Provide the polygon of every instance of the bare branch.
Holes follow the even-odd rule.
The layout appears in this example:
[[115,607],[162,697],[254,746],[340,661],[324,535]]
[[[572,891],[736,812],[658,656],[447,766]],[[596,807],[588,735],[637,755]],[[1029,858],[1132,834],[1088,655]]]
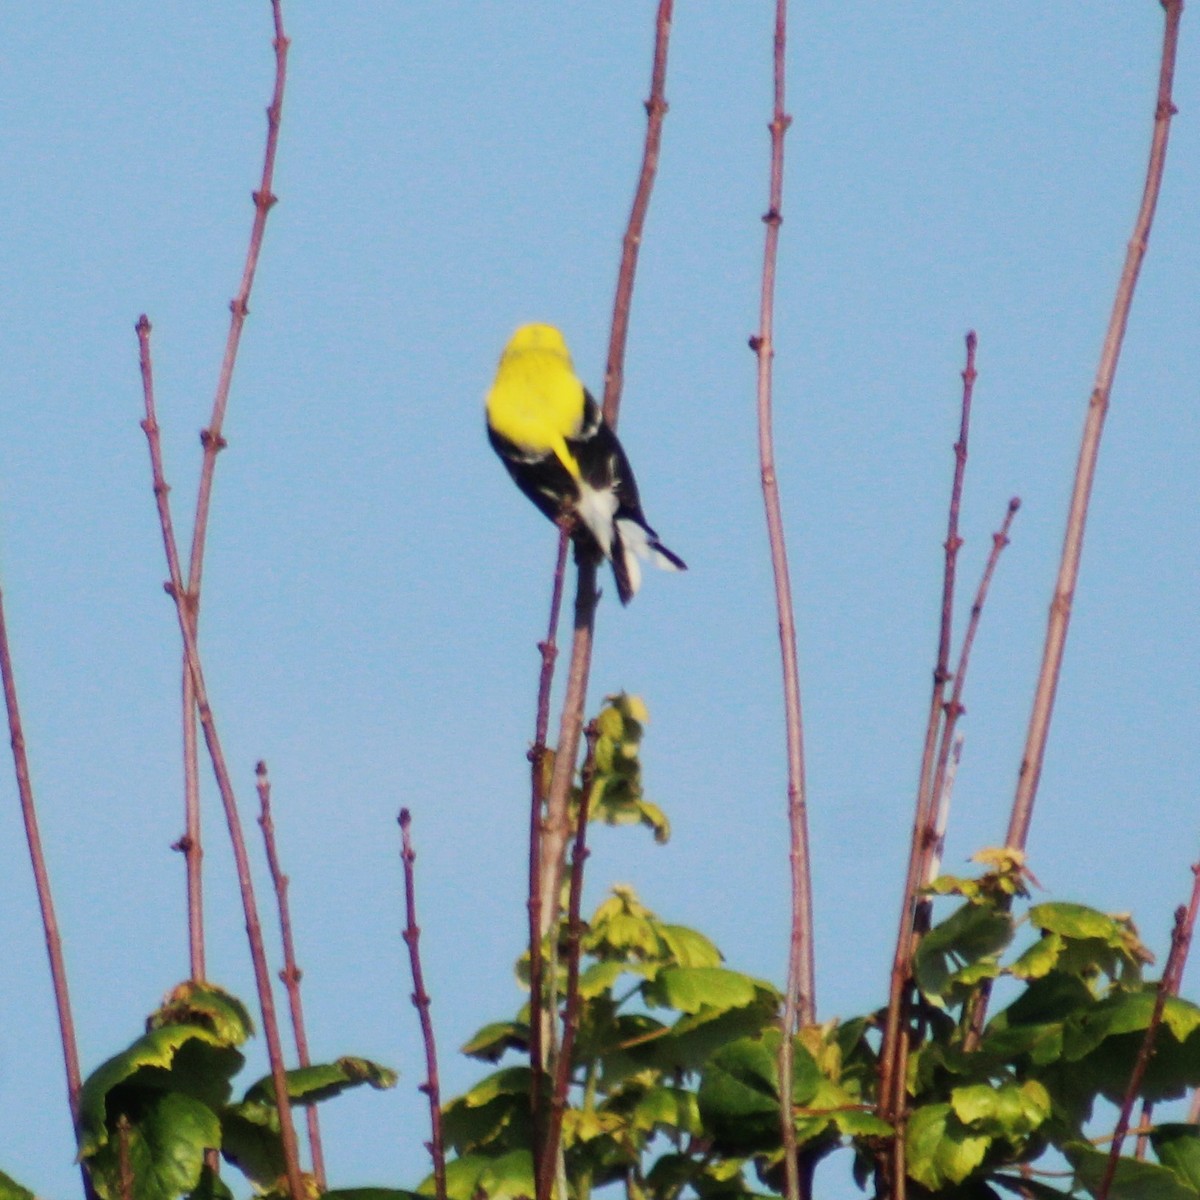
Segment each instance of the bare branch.
[[1164,171],[1170,120],[1175,111],[1171,94],[1183,0],[1163,0],[1165,21],[1153,134],[1143,195],[1118,286],[1087,411],[1054,596],[1050,608],[1043,656],[1007,836],[1008,847],[1025,849],[1042,768],[1080,564],[1087,515],[1105,418],[1139,272],[1145,254]]
[[150,351],[151,322],[143,315],[137,324],[146,416],[142,423],[150,451],[154,491],[170,576],[165,588],[174,602],[188,667],[193,680],[198,715],[221,798],[230,835],[243,908],[280,1121],[280,1135],[292,1200],[307,1200],[299,1164],[297,1143],[287,1090],[286,1071],[259,916],[237,802],[209,700],[196,640],[195,624],[189,612],[169,503],[169,489],[163,473],[160,437],[156,415]]
[[816,1017],[811,876],[807,824],[802,714],[794,611],[774,454],[772,423],[772,395],[774,294],[782,210],[784,139],[792,118],[785,111],[787,0],[777,0],[774,35],[774,98],[772,119],[769,126],[771,144],[769,193],[761,287],[759,331],[749,342],[757,357],[757,415],[761,480],[775,589],[783,678],[788,776],[787,799],[790,838],[791,912],[788,966],[779,1055],[781,1123],[788,1200],[800,1200],[801,1188],[793,1112],[794,1035],[798,1026],[812,1023]]
[[1176,909],[1169,956],[1156,992],[1154,1007],[1142,1040],[1118,1115],[1108,1159],[1097,1196],[1099,1200],[1107,1200],[1120,1159],[1124,1141],[1129,1129],[1131,1115],[1155,1046],[1167,999],[1176,989],[1186,957],[1192,930],[1189,917],[1194,921],[1195,913],[1182,906]]
[[547,1135],[538,1165],[542,1177],[537,1183],[538,1195],[551,1196],[552,1178],[559,1155],[561,1132],[571,1075],[573,1048],[580,1021],[579,974],[583,926],[581,904],[584,867],[588,853],[586,843],[587,823],[596,782],[595,751],[600,731],[593,720],[586,731],[587,751],[582,770],[582,784],[574,839],[569,890],[567,940],[567,978],[562,1040],[557,1062]]
[[[538,645],[542,660],[539,681],[535,738],[528,755],[531,766],[531,789],[528,897],[530,976],[530,1057],[532,1079],[530,1096],[535,1168],[540,1163],[544,1132],[541,1117],[541,1099],[545,1069],[545,1029],[546,1020],[541,925],[541,898],[542,826],[546,787],[546,744],[554,666],[557,655],[557,631],[560,614],[570,533],[569,523],[564,519],[560,524],[547,637]],[[539,1192],[534,1200],[545,1200]]]
[[921,766],[900,919],[889,987],[889,998],[880,1059],[880,1115],[888,1120],[896,1100],[900,1026],[911,957],[911,941],[921,879],[924,831],[929,827],[938,739],[944,717],[944,691],[950,678],[949,661],[956,583],[957,556],[963,542],[959,532],[959,517],[968,453],[968,441],[973,390],[977,375],[975,364],[977,337],[973,330],[966,335],[966,363],[963,374],[959,437],[954,446],[955,466],[949,504],[938,649]]
[[[281,869],[277,849],[271,807],[271,786],[265,761],[256,765],[256,786],[260,804],[259,824],[262,831],[266,856],[276,896],[285,966],[278,975],[285,986],[299,1065],[305,1067],[311,1066],[300,987],[302,972],[297,965],[288,897],[289,878]],[[305,1111],[314,1175],[321,1191],[328,1190],[317,1106],[310,1103]]]
[[[272,97],[267,110],[267,137],[260,185],[252,194],[255,212],[239,289],[230,304],[231,320],[209,423],[201,434],[203,456],[185,594],[186,606],[194,631],[198,626],[204,552],[217,454],[227,445],[222,430],[237,355],[263,239],[267,216],[277,199],[272,188],[284,92],[289,41],[283,27],[281,0],[271,0],[274,26],[275,77]],[[182,703],[186,833],[176,846],[185,853],[189,919],[189,952],[192,978],[201,979],[206,975],[203,928],[202,851],[199,790],[198,745],[195,722],[196,700],[191,674],[185,660],[182,673]]]
[[[40,911],[58,1021],[73,1129],[77,1137],[79,1132],[81,1078],[77,1045],[61,938],[55,911],[49,875],[41,839],[20,712],[2,595],[0,590],[0,675],[2,679],[18,793]],[[86,1166],[80,1164],[85,1192],[89,1198],[94,1196]]]
[[673,0],[659,0],[656,18],[655,46],[650,94],[645,104],[647,115],[647,130],[638,182],[623,244],[606,369],[603,408],[605,420],[611,428],[616,429],[623,386],[623,372],[633,287],[638,257],[660,152],[663,121],[668,108],[665,98],[665,83],[673,4]]
[[446,1168],[441,1116],[440,1090],[435,1039],[430,1010],[430,998],[425,988],[419,950],[420,929],[416,921],[415,881],[414,864],[416,855],[411,842],[411,814],[407,808],[401,808],[398,821],[401,829],[406,912],[406,927],[402,935],[408,949],[414,989],[411,999],[418,1012],[426,1056],[426,1079],[418,1088],[428,1097],[431,1123],[431,1140],[426,1144],[433,1160],[436,1200],[446,1200]]
[[[579,562],[573,645],[555,762],[547,798],[545,827],[541,850],[541,934],[555,926],[560,911],[560,893],[569,828],[567,800],[578,756],[594,632],[596,597],[596,563]],[[673,0],[659,0],[656,22],[654,61],[650,96],[646,104],[648,119],[642,165],[624,241],[615,299],[603,407],[604,418],[613,430],[617,426],[621,398],[625,345],[637,259],[657,165],[663,118],[666,112],[665,80]]]

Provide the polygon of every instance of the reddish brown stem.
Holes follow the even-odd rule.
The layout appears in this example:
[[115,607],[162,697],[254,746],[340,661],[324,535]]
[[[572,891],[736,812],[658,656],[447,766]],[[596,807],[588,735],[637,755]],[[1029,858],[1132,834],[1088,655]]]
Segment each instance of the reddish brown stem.
[[1176,910],[1169,957],[1157,989],[1154,1007],[1134,1064],[1130,1079],[1119,1111],[1105,1172],[1097,1196],[1098,1200],[1106,1200],[1119,1163],[1124,1141],[1129,1129],[1131,1115],[1155,1046],[1167,999],[1174,994],[1175,984],[1182,974],[1182,966],[1186,959],[1191,933],[1189,915],[1194,922],[1194,912],[1182,906]]
[[[41,839],[33,792],[3,603],[3,594],[0,590],[0,675],[2,679],[18,793],[41,916],[59,1028],[72,1124],[75,1134],[79,1133],[81,1079],[78,1052],[61,937],[55,911],[49,875]],[[90,1197],[94,1196],[86,1167],[80,1165],[85,1193]]]
[[574,837],[569,888],[567,942],[567,975],[562,1040],[557,1062],[547,1135],[538,1166],[541,1177],[537,1182],[537,1194],[549,1197],[551,1193],[571,1075],[573,1047],[580,1023],[579,975],[583,926],[581,904],[584,867],[588,853],[586,842],[587,824],[596,781],[595,753],[599,732],[594,720],[586,729],[587,749],[581,777],[582,783]]
[[416,857],[411,838],[411,814],[407,808],[401,808],[399,818],[402,840],[402,858],[405,890],[406,926],[402,936],[408,950],[414,989],[411,999],[418,1012],[426,1058],[426,1079],[418,1088],[428,1097],[431,1125],[431,1140],[426,1144],[433,1161],[436,1199],[446,1200],[446,1165],[440,1101],[440,1088],[435,1039],[431,1016],[430,1001],[424,982],[419,950],[420,929],[416,920],[415,877],[414,865]]
[[1138,276],[1144,258],[1164,171],[1171,115],[1176,111],[1171,97],[1183,0],[1163,0],[1165,20],[1153,133],[1143,195],[1118,286],[1088,406],[1054,595],[1050,608],[1044,649],[1007,837],[1008,847],[1025,850],[1037,789],[1040,778],[1079,571],[1087,516],[1103,429]]
[[[593,642],[596,595],[596,564],[585,560],[579,563],[573,644],[554,767],[546,802],[545,830],[541,839],[540,932],[542,936],[556,924],[560,909],[560,893],[569,828],[568,798],[578,756]],[[625,347],[638,254],[658,162],[662,124],[666,111],[665,82],[673,0],[660,0],[657,12],[654,59],[650,96],[646,103],[648,119],[641,170],[624,239],[616,291],[605,382],[603,414],[611,429],[617,427],[622,391]]]
[[920,773],[900,919],[890,979],[889,996],[880,1061],[880,1116],[890,1121],[895,1088],[902,1007],[909,976],[912,931],[921,879],[922,841],[934,795],[933,780],[939,733],[944,716],[944,691],[950,678],[949,659],[952,633],[957,557],[963,541],[959,533],[959,515],[967,461],[971,403],[977,374],[975,364],[977,337],[973,330],[966,335],[966,363],[963,374],[959,437],[954,446],[955,464],[948,516],[938,649]]
[[[266,764],[261,760],[256,767],[256,787],[260,802],[259,824],[262,831],[266,856],[276,896],[285,966],[278,974],[285,987],[299,1064],[303,1068],[311,1065],[300,987],[302,972],[297,964],[288,897],[289,878],[282,870],[278,855],[271,809],[271,787]],[[314,1103],[306,1106],[306,1120],[312,1158],[313,1172],[321,1191],[328,1190],[317,1107]]]
[[[530,973],[530,1058],[532,1079],[530,1098],[535,1164],[540,1163],[543,1134],[541,1115],[541,1099],[545,1069],[544,1042],[545,1005],[541,927],[541,897],[542,825],[546,788],[546,745],[554,667],[557,655],[557,631],[560,614],[570,533],[569,524],[564,520],[560,525],[547,636],[538,646],[541,656],[535,738],[528,755],[531,766],[531,804],[530,808],[528,901]],[[545,1200],[540,1191],[534,1200]]]
[[547,796],[545,825],[541,836],[540,937],[544,938],[558,923],[568,820],[569,793],[581,737],[594,634],[595,611],[598,598],[596,587],[596,563],[588,558],[578,563],[573,642],[560,723],[559,737]]
[[[287,54],[290,42],[283,28],[281,0],[272,0],[276,68],[272,97],[267,110],[267,137],[260,185],[253,194],[254,217],[239,289],[231,303],[231,320],[208,426],[201,433],[203,456],[186,586],[184,594],[188,617],[197,631],[206,537],[217,454],[227,445],[222,431],[233,374],[269,210],[277,202],[272,187],[286,77]],[[205,960],[203,927],[202,848],[199,797],[198,745],[195,726],[196,698],[191,674],[185,660],[182,673],[182,698],[186,833],[178,844],[185,854],[188,900],[190,969],[194,979],[205,978]]]
[[800,1200],[800,1182],[792,1108],[793,1038],[797,1026],[813,1023],[816,1014],[811,881],[807,826],[802,714],[794,611],[774,454],[772,423],[773,315],[782,203],[785,134],[792,120],[785,110],[787,0],[777,0],[774,36],[774,101],[770,132],[770,181],[761,287],[759,330],[750,343],[757,356],[757,404],[760,471],[775,588],[782,665],[788,774],[787,794],[790,837],[791,909],[788,972],[779,1056],[781,1127],[785,1156],[786,1190],[790,1200]]
[[647,116],[647,130],[638,182],[623,244],[606,368],[603,407],[604,418],[611,428],[616,428],[623,385],[623,373],[633,288],[638,256],[660,153],[662,128],[668,107],[665,97],[665,83],[673,4],[673,0],[659,0],[656,18],[655,45],[650,93],[645,105]]
[[[970,656],[980,623],[983,608],[1002,551],[1009,543],[1010,529],[1021,504],[1020,497],[1012,497],[1000,530],[993,534],[993,544],[972,605],[953,680],[950,698],[945,705],[945,714],[932,783],[932,797],[937,797],[943,789],[957,722],[964,711],[962,698]],[[921,881],[928,876],[928,865],[937,845],[936,806],[931,800],[926,826],[920,833],[921,850],[918,877]]]
[[137,325],[146,417],[141,424],[149,445],[154,491],[170,578],[165,588],[174,601],[188,668],[193,680],[199,720],[225,812],[234,857],[279,1116],[281,1141],[291,1200],[306,1200],[305,1187],[299,1164],[298,1149],[287,1090],[286,1070],[258,911],[238,806],[209,699],[196,639],[195,625],[189,612],[169,503],[169,490],[163,471],[160,436],[156,415],[150,348],[151,324],[143,314]]

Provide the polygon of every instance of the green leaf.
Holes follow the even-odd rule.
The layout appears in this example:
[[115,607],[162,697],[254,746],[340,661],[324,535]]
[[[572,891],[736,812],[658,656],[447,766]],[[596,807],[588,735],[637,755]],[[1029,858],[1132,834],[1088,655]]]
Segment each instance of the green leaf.
[[0,1200],[35,1200],[35,1194],[18,1183],[5,1173],[0,1170]]
[[1058,933],[1047,933],[1018,957],[1009,968],[1009,973],[1019,979],[1037,979],[1045,976],[1057,965],[1065,945],[1064,939]]
[[150,1030],[169,1025],[201,1025],[227,1046],[240,1046],[253,1034],[254,1028],[249,1012],[239,999],[231,993],[210,982],[185,981],[174,988],[162,1005],[148,1020],[147,1025]]
[[713,942],[700,932],[682,925],[662,924],[659,931],[672,960],[672,965],[680,967],[717,967],[725,960]]
[[992,1139],[987,1136],[970,1131],[957,1119],[947,1102],[919,1107],[911,1114],[907,1126],[905,1142],[909,1176],[931,1190],[939,1189],[947,1183],[961,1183],[981,1164]]
[[488,1024],[475,1033],[460,1049],[463,1054],[484,1061],[495,1063],[509,1050],[526,1051],[529,1044],[529,1025],[525,1022],[506,1021]]
[[639,964],[609,961],[594,963],[581,973],[579,979],[579,994],[583,999],[590,1000],[609,992],[624,975],[632,974],[644,977],[651,973]]
[[490,1200],[526,1200],[534,1195],[533,1161],[530,1151],[526,1149],[519,1149],[492,1160],[478,1176],[478,1186]]
[[1029,922],[1045,932],[1057,933],[1071,939],[1098,939],[1111,942],[1120,940],[1120,928],[1111,916],[1084,905],[1066,902],[1053,902],[1031,906],[1028,912]]
[[697,1097],[700,1114],[716,1148],[724,1153],[745,1154],[777,1148],[781,1138],[776,1054],[763,1040],[746,1038],[726,1046],[714,1055],[703,1071]]
[[223,1157],[241,1170],[260,1190],[269,1190],[285,1172],[285,1160],[280,1139],[278,1110],[273,1103],[253,1102],[228,1106],[221,1114],[222,1148]]
[[[289,1100],[298,1104],[314,1104],[333,1097],[350,1088],[365,1085],[381,1090],[395,1086],[398,1076],[395,1071],[365,1058],[345,1056],[332,1063],[311,1065],[286,1071],[286,1081]],[[275,1104],[275,1090],[273,1078],[267,1075],[252,1085],[244,1095],[243,1101],[249,1103],[262,1102]]]
[[[200,1182],[206,1149],[221,1147],[221,1127],[216,1115],[205,1105],[187,1096],[174,1093],[164,1093],[149,1103],[136,1122],[129,1122],[124,1135],[126,1155],[131,1178],[133,1200],[172,1200],[193,1190]],[[104,1200],[121,1200],[123,1193],[121,1181],[121,1133],[114,1131],[108,1142],[89,1158],[88,1166],[96,1192]]]
[[668,1007],[687,1014],[695,1014],[706,1008],[724,1010],[748,1006],[759,998],[761,988],[770,988],[770,986],[749,976],[721,967],[674,967],[661,970],[643,991],[644,1001],[653,1006]]
[[998,952],[1011,940],[1013,924],[1011,916],[989,904],[974,904],[969,902],[962,905],[945,920],[932,928],[922,939],[914,956],[914,971],[916,982],[926,996],[935,1001],[947,995],[954,987],[956,973]]
[[[1119,1161],[1109,1194],[1109,1200],[1196,1200],[1200,1192],[1182,1183],[1173,1171],[1163,1166],[1122,1156]],[[1062,1146],[1062,1152],[1075,1171],[1075,1186],[1086,1190],[1094,1196],[1098,1195],[1107,1167],[1109,1154],[1095,1149],[1086,1143],[1072,1142]]]
[[354,1188],[332,1189],[321,1194],[321,1200],[426,1200],[421,1192],[370,1186]]
[[1160,1162],[1174,1172],[1179,1180],[1200,1193],[1200,1126],[1192,1124],[1172,1123],[1159,1126],[1150,1132],[1149,1139]]
[[131,1044],[128,1048],[100,1065],[83,1084],[80,1097],[80,1123],[79,1156],[84,1159],[94,1153],[108,1141],[108,1101],[111,1093],[122,1085],[142,1083],[160,1092],[168,1081],[160,1074],[148,1075],[150,1071],[169,1072],[181,1048],[192,1042],[202,1043],[222,1051],[218,1060],[236,1070],[242,1059],[217,1035],[199,1025],[170,1025],[151,1030]]
[[650,1133],[662,1130],[671,1133],[676,1132],[699,1135],[703,1129],[696,1095],[685,1088],[657,1086],[646,1091],[637,1102],[629,1117],[632,1126],[639,1131]]
[[999,1174],[993,1174],[988,1177],[990,1182],[1016,1194],[1022,1200],[1064,1200],[1069,1194],[1034,1179],[1019,1175],[1010,1176]]
[[1028,1080],[1022,1084],[1006,1084],[999,1086],[988,1084],[969,1085],[952,1089],[949,1100],[954,1113],[964,1125],[993,1137],[1002,1137],[1012,1140],[1023,1138],[1043,1124],[1051,1114],[1052,1107],[1049,1093],[1038,1080]]

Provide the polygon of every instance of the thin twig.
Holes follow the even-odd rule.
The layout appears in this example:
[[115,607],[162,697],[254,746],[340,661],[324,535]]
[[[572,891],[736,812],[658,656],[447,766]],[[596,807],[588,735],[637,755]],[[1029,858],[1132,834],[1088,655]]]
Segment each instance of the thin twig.
[[[1018,496],[1010,500],[1000,531],[993,533],[993,543],[971,609],[953,680],[950,697],[945,706],[945,716],[933,781],[933,795],[938,796],[943,789],[948,761],[957,723],[964,711],[962,699],[970,656],[981,619],[983,607],[1002,551],[1009,543],[1009,535],[1013,521],[1022,504]],[[927,875],[929,862],[937,842],[936,823],[936,806],[929,812],[929,826],[922,831],[921,840],[923,848],[919,865],[919,878]]]
[[1170,120],[1176,110],[1171,96],[1183,0],[1163,0],[1165,22],[1153,134],[1143,195],[1118,286],[1090,399],[1080,448],[1058,576],[1050,609],[1044,651],[1007,836],[1007,846],[1024,851],[1040,778],[1080,564],[1087,515],[1103,428],[1139,272],[1145,254],[1164,171]]
[[589,854],[586,844],[587,823],[596,782],[595,751],[600,731],[593,720],[586,729],[587,749],[581,777],[581,788],[572,856],[569,890],[567,935],[567,976],[562,1040],[557,1061],[548,1130],[539,1165],[542,1177],[536,1184],[539,1195],[551,1196],[553,1172],[559,1156],[561,1133],[571,1075],[573,1048],[580,1021],[579,975],[583,926],[581,915],[581,905],[584,865]]
[[160,435],[156,415],[150,351],[151,322],[143,315],[137,324],[146,416],[141,424],[147,438],[151,460],[153,486],[170,577],[165,589],[174,601],[188,666],[192,676],[200,723],[222,801],[233,851],[280,1122],[280,1134],[291,1200],[306,1200],[305,1186],[300,1169],[296,1136],[290,1107],[282,1046],[258,910],[237,802],[208,695],[197,643],[194,622],[190,619],[169,503],[169,490],[163,471]]
[[435,1039],[430,1010],[430,997],[425,988],[419,950],[420,929],[416,920],[415,878],[414,865],[416,855],[411,840],[411,814],[407,808],[401,808],[399,818],[402,840],[402,858],[405,890],[406,924],[402,937],[408,949],[414,989],[411,999],[418,1012],[426,1057],[426,1079],[418,1088],[428,1097],[431,1125],[431,1140],[426,1144],[433,1161],[436,1199],[446,1200],[446,1166],[440,1102],[440,1090]]
[[[545,830],[542,839],[540,903],[542,936],[556,925],[560,908],[560,893],[569,828],[568,798],[578,756],[593,640],[596,594],[596,564],[585,559],[579,563],[573,644],[554,767],[546,804]],[[663,119],[668,107],[664,97],[668,47],[671,28],[672,0],[660,0],[656,20],[655,48],[650,97],[646,103],[648,122],[641,169],[624,240],[615,298],[603,406],[604,420],[615,430],[619,419],[625,346],[637,258],[657,166]]]
[[938,736],[944,719],[944,688],[950,679],[949,660],[952,634],[957,557],[963,541],[959,533],[959,515],[967,461],[971,403],[977,374],[975,364],[977,337],[973,330],[966,335],[966,364],[962,373],[963,381],[958,439],[954,445],[955,466],[948,513],[939,639],[930,706],[920,771],[906,879],[903,893],[900,921],[890,979],[889,998],[880,1059],[880,1116],[889,1121],[894,1106],[901,1018],[910,974],[912,933],[921,878],[924,831],[928,828]]
[[1128,1132],[1133,1108],[1154,1050],[1167,999],[1173,994],[1172,982],[1181,974],[1182,969],[1179,965],[1186,957],[1191,931],[1188,922],[1188,909],[1181,905],[1176,910],[1168,960],[1156,991],[1154,1007],[1142,1040],[1118,1115],[1105,1171],[1096,1200],[1106,1200],[1119,1163],[1124,1141]]
[[[991,582],[1003,549],[1008,545],[1011,526],[1020,505],[1019,497],[1010,499],[1000,530],[993,534],[993,543],[973,603],[954,675],[950,698],[945,702],[943,724],[932,784],[934,798],[941,796],[945,788],[951,751],[955,740],[957,722],[964,711],[962,699],[972,649]],[[905,1105],[910,1039],[906,1021],[902,1020],[896,1042],[895,1059],[892,1069],[893,1091],[887,1099],[889,1118],[898,1131],[891,1144],[891,1172],[893,1186],[899,1195],[906,1184],[906,1148],[902,1131],[906,1120]],[[922,850],[918,862],[918,879],[928,877],[932,858],[940,840],[937,826],[939,806],[935,799],[927,815],[928,824],[918,833]],[[930,901],[924,898],[917,905],[907,946],[907,961],[910,965],[920,937],[929,925]],[[967,1037],[968,1047],[973,1049],[977,1035],[972,1028]],[[902,1001],[902,1017],[910,993]],[[907,977],[904,991],[908,993]]]
[[[297,965],[288,897],[290,879],[282,870],[278,856],[271,806],[271,786],[265,761],[256,765],[256,786],[260,804],[259,824],[263,834],[266,857],[276,896],[285,966],[278,974],[285,987],[299,1064],[303,1069],[311,1065],[300,987],[303,972]],[[328,1190],[317,1107],[314,1103],[306,1107],[306,1120],[312,1158],[313,1172],[321,1191]]]
[[[79,1135],[81,1078],[77,1044],[61,937],[55,911],[49,875],[41,839],[20,712],[3,602],[3,594],[0,590],[0,675],[2,679],[18,793],[41,916],[59,1027],[73,1131]],[[94,1196],[86,1165],[80,1164],[85,1192],[90,1198]]]
[[659,0],[656,18],[655,45],[650,93],[646,102],[647,128],[638,182],[623,243],[606,368],[603,407],[604,418],[611,428],[616,429],[623,386],[623,373],[633,288],[638,256],[660,153],[663,120],[669,107],[665,99],[665,82],[673,6],[673,0]]
[[[543,1139],[541,1099],[545,1069],[545,1032],[546,1016],[543,977],[540,882],[541,878],[543,815],[545,805],[547,738],[554,667],[557,656],[557,631],[561,608],[570,532],[569,524],[564,520],[560,525],[547,636],[538,646],[541,655],[535,737],[528,755],[531,766],[531,803],[530,807],[528,900],[530,975],[530,1054],[531,1076],[530,1102],[535,1164],[540,1163]],[[539,1191],[534,1200],[546,1200]]]
[[773,65],[774,96],[770,135],[770,179],[761,286],[759,331],[749,341],[757,357],[757,415],[761,480],[775,589],[783,678],[788,776],[787,799],[790,836],[791,910],[788,967],[779,1056],[781,1123],[788,1200],[800,1200],[801,1189],[793,1113],[794,1036],[798,1026],[813,1023],[816,1011],[811,876],[808,841],[802,715],[795,620],[774,452],[772,425],[772,395],[774,295],[782,210],[784,139],[792,118],[785,111],[787,0],[776,0]]
[[[272,188],[286,76],[287,56],[290,41],[283,28],[281,0],[271,0],[274,28],[275,77],[271,101],[267,109],[267,134],[262,174],[258,189],[253,192],[254,217],[239,289],[230,304],[231,320],[208,426],[201,433],[203,456],[186,586],[183,593],[186,614],[197,632],[204,556],[214,474],[218,454],[227,444],[222,432],[230,388],[269,211],[277,200]],[[177,845],[185,854],[188,894],[190,963],[193,978],[202,979],[205,974],[202,883],[202,848],[199,797],[198,747],[195,723],[196,701],[192,678],[185,660],[182,673],[182,698],[186,833]]]
[[560,722],[559,736],[546,803],[546,817],[541,839],[540,934],[543,938],[556,927],[560,909],[568,798],[583,727],[583,714],[590,668],[596,606],[598,599],[596,587],[596,563],[589,557],[578,562],[572,649]]

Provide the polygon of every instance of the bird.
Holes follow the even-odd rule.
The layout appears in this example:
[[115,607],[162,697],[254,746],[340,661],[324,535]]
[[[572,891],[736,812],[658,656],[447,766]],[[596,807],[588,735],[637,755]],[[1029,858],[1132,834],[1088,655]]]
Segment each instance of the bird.
[[640,558],[667,570],[686,571],[685,561],[664,546],[642,512],[638,488],[625,451],[589,391],[577,377],[563,333],[553,325],[533,323],[519,326],[504,348],[485,405],[489,442],[520,489],[552,522],[567,521],[578,560],[610,560],[620,602],[626,606],[641,586]]

